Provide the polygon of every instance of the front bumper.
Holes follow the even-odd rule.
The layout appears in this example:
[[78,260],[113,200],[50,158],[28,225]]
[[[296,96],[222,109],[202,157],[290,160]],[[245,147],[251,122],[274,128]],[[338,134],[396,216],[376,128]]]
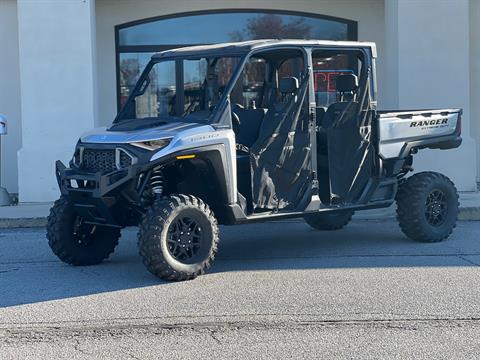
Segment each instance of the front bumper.
[[87,223],[99,224],[122,227],[121,216],[115,211],[119,198],[118,191],[130,181],[137,178],[139,170],[138,165],[104,174],[100,172],[94,173],[83,172],[79,170],[71,168],[67,168],[61,161],[56,161],[56,177],[61,192],[63,196],[67,196],[75,210],[84,220]]
[[61,161],[56,161],[56,177],[62,195],[81,194],[86,194],[98,198],[102,197],[123,185],[125,183],[137,177],[138,173],[138,167],[134,166],[104,174],[102,172],[90,173],[75,169],[66,167]]
[[[129,223],[130,214],[137,214],[142,212],[143,205],[141,197],[149,183],[151,172],[160,166],[165,167],[175,162],[178,156],[192,153],[192,149],[187,149],[169,154],[154,161],[150,161],[152,151],[134,148],[127,148],[128,152],[135,156],[137,160],[130,166],[108,172],[89,172],[75,167],[72,163],[71,168],[67,168],[61,161],[57,161],[55,171],[58,185],[62,195],[67,197],[74,207],[77,213],[82,216],[85,222],[90,223],[114,226],[124,226]],[[89,144],[89,148],[102,147],[99,145],[93,146]],[[108,144],[109,148],[113,145]]]

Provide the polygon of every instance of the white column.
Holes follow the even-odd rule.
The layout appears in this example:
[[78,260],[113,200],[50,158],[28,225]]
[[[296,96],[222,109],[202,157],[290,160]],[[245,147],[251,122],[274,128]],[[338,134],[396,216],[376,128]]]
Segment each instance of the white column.
[[1,141],[1,186],[5,187],[10,193],[18,193],[17,151],[21,146],[21,123],[19,73],[18,35],[17,31],[18,27],[17,20],[17,6],[15,0],[0,0],[0,44],[1,48],[0,59],[0,114],[6,115],[8,122],[8,135],[2,136]]
[[464,108],[462,136],[464,141],[459,149],[445,151],[437,150],[422,150],[414,157],[414,167],[416,171],[434,170],[444,173],[454,181],[458,189],[464,191],[476,191],[476,152],[475,143],[470,135],[470,95],[469,4],[468,0],[385,0],[385,17],[387,53],[387,77],[383,80],[389,83],[387,87],[390,91],[388,105],[396,106],[400,109],[431,108]]
[[470,0],[470,87],[471,111],[470,115],[472,120],[471,125],[472,136],[475,140],[477,145],[477,181],[480,181],[480,0]]
[[59,193],[54,174],[54,161],[59,159],[68,164],[80,134],[94,126],[96,113],[95,74],[95,0],[71,0],[67,1],[51,0],[34,1],[30,0],[18,0],[18,17],[22,126],[22,147],[18,154],[19,186],[20,202],[37,202],[50,201],[58,197]]

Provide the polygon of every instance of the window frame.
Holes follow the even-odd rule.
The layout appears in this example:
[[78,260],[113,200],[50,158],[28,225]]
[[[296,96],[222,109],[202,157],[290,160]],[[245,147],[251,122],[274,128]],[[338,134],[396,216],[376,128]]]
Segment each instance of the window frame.
[[115,39],[115,56],[117,112],[121,109],[120,72],[120,53],[128,53],[159,52],[175,48],[187,46],[192,46],[192,44],[163,45],[159,44],[153,45],[120,45],[119,40],[119,36],[120,30],[145,23],[153,22],[175,18],[179,18],[198,15],[219,14],[241,13],[264,14],[272,14],[300,16],[338,22],[347,25],[347,40],[352,41],[358,40],[358,25],[357,21],[332,16],[300,11],[280,10],[256,8],[235,8],[229,9],[204,10],[185,12],[163,15],[141,19],[117,25],[114,27]]
[[[361,66],[366,68],[370,89],[369,93],[370,101],[376,105],[376,92],[377,86],[376,82],[375,59],[372,55],[367,48],[361,46],[343,47],[340,49],[334,46],[311,46],[310,60],[313,65],[313,52],[318,51],[327,50],[343,52],[360,52],[362,56],[363,65]],[[360,81],[360,72],[358,75]]]
[[[339,48],[334,48],[334,49],[327,47],[312,47],[311,55],[312,67],[313,71],[313,65],[315,57],[315,53],[318,52],[326,51],[334,53],[334,56],[343,55],[351,56],[353,54],[357,53],[358,60],[360,60],[362,64],[362,67],[370,65],[367,62],[367,57],[365,52],[363,48],[349,48],[345,47]],[[354,75],[356,75],[360,80],[361,72],[361,68],[358,67],[358,63],[355,63],[352,67],[354,68],[349,70],[353,70]],[[314,99],[317,107],[324,106],[317,103],[317,98],[314,90]],[[313,76],[314,88],[315,88],[315,74],[314,70],[312,74]],[[337,73],[339,72],[336,70],[331,70]],[[332,104],[327,104],[327,108]],[[335,95],[338,92],[334,91]]]
[[[185,87],[184,78],[184,62],[187,60],[197,60],[198,56],[187,56],[183,57],[168,57],[156,60],[150,60],[142,71],[136,83],[126,100],[125,104],[131,104],[131,101],[136,99],[140,95],[135,95],[149,75],[150,72],[154,66],[160,63],[170,61],[174,62],[175,68],[175,80],[176,98],[174,107],[175,109],[175,117],[184,112],[185,101],[184,96]],[[237,79],[239,72],[245,63],[245,55],[241,56],[234,54],[226,54],[218,57],[231,58],[237,58],[238,62],[235,66],[229,80],[224,89],[217,105],[218,107],[222,103],[224,98],[229,97],[225,95],[231,91],[232,79]],[[127,114],[131,112],[131,106],[121,106],[114,120],[114,123],[118,122],[127,112]],[[136,107],[132,110],[136,112]],[[211,117],[214,115],[212,112]]]

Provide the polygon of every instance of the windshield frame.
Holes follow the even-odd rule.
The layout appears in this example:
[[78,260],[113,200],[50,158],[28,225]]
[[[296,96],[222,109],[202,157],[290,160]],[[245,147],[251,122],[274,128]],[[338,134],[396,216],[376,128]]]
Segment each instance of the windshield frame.
[[[128,96],[126,101],[114,119],[113,124],[117,124],[124,121],[133,120],[141,121],[144,118],[133,118],[126,115],[131,112],[131,107],[136,97],[140,95],[139,93],[142,86],[154,66],[159,63],[169,61],[173,61],[177,64],[175,65],[176,79],[176,88],[177,94],[183,94],[183,88],[179,91],[179,83],[178,79],[179,67],[179,63],[182,64],[184,60],[196,60],[204,58],[208,59],[219,58],[238,58],[238,63],[235,67],[229,80],[218,102],[203,123],[210,124],[214,124],[220,122],[222,111],[219,109],[224,109],[226,102],[228,102],[230,92],[241,72],[244,66],[249,54],[245,52],[234,52],[216,53],[200,52],[197,54],[192,54],[180,56],[158,56],[158,54],[154,54],[142,72],[130,94]],[[176,116],[159,116],[158,119],[166,120],[171,119],[177,121],[189,116],[174,115]],[[183,71],[181,71],[182,84],[183,86]],[[179,107],[177,101],[175,107]],[[151,117],[144,119],[153,119]]]

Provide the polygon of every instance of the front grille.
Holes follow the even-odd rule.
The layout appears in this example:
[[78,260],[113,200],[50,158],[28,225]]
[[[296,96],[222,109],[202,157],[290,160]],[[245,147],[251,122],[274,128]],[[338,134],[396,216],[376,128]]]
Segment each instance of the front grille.
[[81,168],[86,171],[93,172],[99,172],[97,171],[105,172],[109,172],[113,171],[117,169],[115,161],[115,149],[102,150],[94,149],[84,149],[83,153],[82,158]]
[[106,173],[114,171],[118,169],[126,168],[132,165],[133,160],[123,149],[92,149],[84,148],[82,152],[80,169],[89,172],[101,172]]

